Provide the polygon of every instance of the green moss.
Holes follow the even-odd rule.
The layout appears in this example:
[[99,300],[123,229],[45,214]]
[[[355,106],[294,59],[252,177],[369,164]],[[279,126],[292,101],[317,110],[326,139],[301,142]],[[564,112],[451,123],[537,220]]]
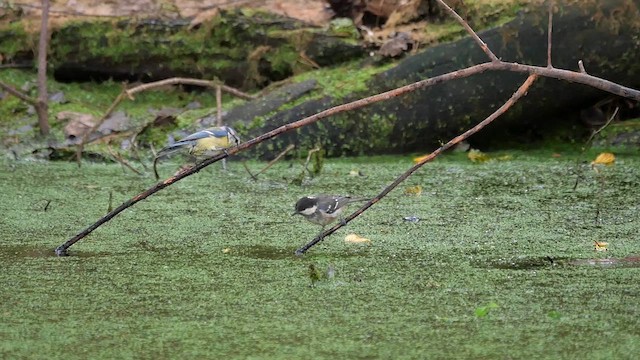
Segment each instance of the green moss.
[[34,52],[36,47],[34,44],[34,35],[29,33],[24,29],[24,25],[20,22],[13,22],[0,27],[3,31],[0,31],[0,49],[2,49],[2,55],[5,62],[9,62],[17,58],[24,56],[30,56],[33,50]]
[[[640,216],[635,195],[640,184],[640,158],[637,152],[620,155],[616,164],[597,173],[590,169],[573,192],[577,153],[563,152],[561,158],[551,158],[548,148],[533,152],[510,152],[514,160],[473,165],[462,155],[445,156],[419,170],[395,191],[300,258],[292,252],[317,234],[318,227],[289,215],[297,198],[307,194],[332,193],[371,196],[412,165],[411,157],[369,157],[325,160],[322,173],[299,188],[287,182],[301,172],[298,161],[277,163],[255,182],[249,179],[238,162],[230,161],[230,175],[213,166],[162,191],[122,213],[71,248],[69,258],[54,258],[52,249],[106,213],[111,192],[116,205],[155,183],[151,176],[123,175],[119,165],[88,165],[79,170],[74,164],[0,162],[1,193],[0,296],[2,352],[6,358],[32,358],[44,355],[51,359],[172,358],[274,358],[411,358],[618,359],[639,352],[637,291],[638,260],[610,266],[606,260],[638,255],[640,246],[636,240]],[[343,237],[352,232],[371,239],[371,245],[346,244]],[[403,196],[404,187],[422,185],[423,196]],[[593,251],[593,240],[610,242],[606,253]],[[172,173],[177,164],[163,163],[161,173]],[[261,169],[266,163],[248,161],[250,169]],[[416,224],[402,220],[406,215],[421,218]],[[310,265],[318,272],[311,287]],[[348,176],[352,170],[360,171],[367,176]],[[354,203],[346,214],[358,208]]]
[[[318,82],[318,90],[309,95],[315,97],[331,96],[337,100],[356,93],[366,91],[368,88],[367,82],[374,76],[394,66],[394,63],[387,63],[380,66],[366,65],[364,67],[362,61],[353,61],[340,66],[323,68],[294,77],[295,82],[313,79]],[[306,101],[307,99],[298,99],[298,102]]]

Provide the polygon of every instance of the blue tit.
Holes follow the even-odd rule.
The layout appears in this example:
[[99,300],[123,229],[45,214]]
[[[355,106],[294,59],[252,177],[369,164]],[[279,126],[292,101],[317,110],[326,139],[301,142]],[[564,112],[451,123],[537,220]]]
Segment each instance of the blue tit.
[[154,160],[154,171],[156,179],[160,179],[156,168],[156,164],[159,158],[169,155],[184,149],[188,149],[189,153],[198,159],[205,159],[219,154],[228,148],[239,145],[240,140],[237,134],[231,127],[226,126],[214,127],[202,130],[192,134],[176,142],[161,149],[157,154]]
[[233,129],[227,126],[222,126],[205,129],[192,134],[172,144],[165,147],[158,152],[156,158],[171,154],[185,148],[189,148],[189,153],[197,158],[208,158],[219,154],[226,149],[238,145],[240,141],[239,137]]

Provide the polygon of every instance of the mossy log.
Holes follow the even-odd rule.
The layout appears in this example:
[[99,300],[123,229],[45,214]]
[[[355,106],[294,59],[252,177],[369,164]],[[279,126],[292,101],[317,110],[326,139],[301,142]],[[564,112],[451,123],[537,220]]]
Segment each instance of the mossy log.
[[[292,143],[303,149],[322,144],[329,155],[428,151],[481,121],[509,98],[526,76],[522,74],[491,72],[449,82],[324,120],[293,133],[282,136],[258,150],[260,154],[268,156]],[[640,27],[639,0],[603,0],[599,1],[558,1],[554,13],[552,58],[555,67],[578,71],[578,61],[582,59],[588,73],[631,87],[640,87],[640,42],[636,39]],[[577,84],[544,78],[539,80],[524,98],[493,124],[472,138],[472,144],[484,148],[498,144],[532,142],[552,133],[573,136],[581,129],[574,114],[607,95],[601,91]],[[255,130],[256,134],[302,118],[335,105],[486,61],[487,57],[469,37],[457,41],[433,47],[408,58],[370,81],[369,91],[352,94],[345,98],[326,97],[312,100],[276,114],[265,122],[264,126]],[[548,7],[541,5],[524,10],[513,20],[501,26],[480,33],[481,37],[502,60],[546,67]]]
[[[216,78],[231,86],[251,89],[321,66],[336,64],[363,56],[366,52],[354,39],[332,34],[330,29],[321,29],[297,20],[269,13],[252,10],[236,9],[222,12],[217,16],[196,26],[191,26],[190,19],[135,19],[76,21],[66,23],[51,33],[49,63],[57,80],[72,81],[91,79],[158,80],[177,76],[210,79]],[[22,29],[19,21],[0,28],[0,45],[4,57],[18,63],[33,61],[33,37]]]

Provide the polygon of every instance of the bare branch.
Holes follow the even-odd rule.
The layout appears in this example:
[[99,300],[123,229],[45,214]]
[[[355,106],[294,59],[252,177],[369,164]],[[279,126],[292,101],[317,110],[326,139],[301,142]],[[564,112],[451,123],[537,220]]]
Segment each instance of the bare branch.
[[467,32],[474,40],[479,46],[482,50],[488,56],[491,61],[499,61],[498,57],[494,54],[484,42],[462,17],[459,15],[450,7],[442,0],[437,0],[438,3],[445,8],[447,12],[457,20],[464,28]]
[[123,89],[123,92],[118,96],[107,110],[91,129],[84,134],[78,146],[76,153],[76,157],[79,168],[81,165],[82,151],[90,135],[96,131],[122,101],[127,97],[131,100],[134,100],[134,94],[151,89],[168,85],[175,85],[179,84],[192,85],[207,87],[218,88],[231,94],[237,97],[250,100],[256,97],[236,89],[223,84],[217,81],[213,81],[189,78],[175,77],[150,83],[143,84],[129,89]]
[[81,162],[82,154],[84,147],[90,135],[97,130],[108,117],[112,114],[115,109],[124,99],[127,95],[126,89],[122,89],[124,90],[118,95],[114,101],[103,115],[94,125],[94,126],[85,133],[77,147],[76,154],[76,158],[78,167],[81,167]]
[[379,201],[412,174],[426,163],[432,160],[444,151],[463,141],[483,128],[504,113],[518,100],[525,95],[537,77],[537,75],[530,75],[527,79],[511,97],[498,109],[492,114],[477,125],[451,140],[447,143],[422,159],[412,167],[395,180],[380,193],[365,204],[359,209],[331,228],[325,231],[313,240],[296,251],[296,255],[302,255],[310,248],[354,219],[373,205]]
[[42,8],[41,23],[38,50],[38,73],[37,77],[38,91],[38,98],[37,105],[35,106],[38,117],[38,122],[40,134],[44,136],[49,135],[50,129],[48,115],[48,103],[47,80],[47,52],[49,35],[48,34],[48,20],[50,5],[49,0],[42,0]]
[[586,142],[586,144],[590,144],[594,137],[603,130],[613,121],[617,114],[619,110],[619,106],[616,106],[615,110],[605,124],[603,125],[591,134],[591,135]]
[[108,151],[115,160],[120,163],[123,167],[124,168],[125,167],[129,169],[138,175],[142,176],[142,173],[133,167],[119,154],[113,151],[114,150],[110,147],[112,146],[107,146]]
[[217,126],[222,126],[223,123],[222,118],[222,90],[220,85],[216,86],[216,99],[217,113],[217,117],[216,122]]
[[132,98],[134,94],[154,88],[169,85],[176,85],[180,84],[187,85],[191,85],[214,88],[219,86],[221,90],[243,99],[250,100],[256,98],[252,95],[248,94],[229,86],[223,84],[218,81],[214,81],[190,78],[185,78],[175,77],[154,82],[143,84],[130,89],[126,90],[128,96]]
[[249,168],[246,163],[246,160],[243,160],[242,163],[245,169],[252,179],[252,180],[256,181],[258,180],[257,177],[253,174]]
[[272,166],[291,150],[295,148],[295,145],[291,144],[290,143],[287,147],[272,160],[262,169],[257,173],[255,175],[254,180],[257,180],[257,176],[263,173]]
[[587,73],[582,60],[579,60],[578,62],[578,66],[581,73],[586,74],[587,74]]
[[553,7],[554,3],[553,0],[548,0],[548,31],[547,58],[547,67],[552,68],[552,60],[551,56],[552,44],[552,36],[553,14]]
[[38,105],[38,100],[27,95],[23,93],[11,86],[1,81],[0,82],[0,88],[4,89],[6,91],[10,94],[34,106],[34,107]]

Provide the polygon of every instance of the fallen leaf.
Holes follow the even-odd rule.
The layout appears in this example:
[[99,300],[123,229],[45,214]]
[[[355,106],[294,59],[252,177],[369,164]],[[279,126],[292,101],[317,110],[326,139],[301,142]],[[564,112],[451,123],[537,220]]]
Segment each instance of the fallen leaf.
[[560,158],[562,155],[558,153],[553,153],[551,156],[551,157],[556,158]]
[[420,196],[422,193],[422,186],[420,185],[414,185],[416,186],[412,186],[405,188],[404,194],[407,195]]
[[348,243],[365,243],[370,244],[371,242],[371,240],[360,236],[356,234],[350,234],[345,237],[344,241]]
[[231,248],[225,248],[221,251],[226,254],[231,252]]
[[615,161],[615,155],[612,153],[600,153],[596,158],[591,164],[594,165],[599,165],[597,164],[604,165],[612,165]]
[[594,250],[597,251],[607,251],[608,242],[602,242],[594,241]]

